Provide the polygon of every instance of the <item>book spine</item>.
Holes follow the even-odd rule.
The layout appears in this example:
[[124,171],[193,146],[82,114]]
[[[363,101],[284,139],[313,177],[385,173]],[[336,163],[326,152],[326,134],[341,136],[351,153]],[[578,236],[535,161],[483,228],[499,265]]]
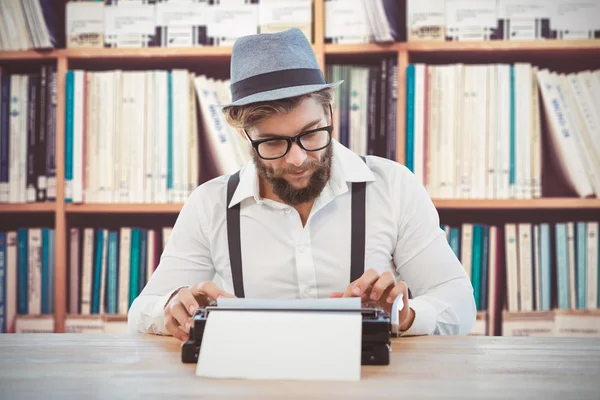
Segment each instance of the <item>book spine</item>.
[[9,171],[10,161],[9,157],[10,139],[10,97],[11,87],[10,89],[11,79],[9,74],[3,69],[0,78],[0,203],[5,203],[9,201]]

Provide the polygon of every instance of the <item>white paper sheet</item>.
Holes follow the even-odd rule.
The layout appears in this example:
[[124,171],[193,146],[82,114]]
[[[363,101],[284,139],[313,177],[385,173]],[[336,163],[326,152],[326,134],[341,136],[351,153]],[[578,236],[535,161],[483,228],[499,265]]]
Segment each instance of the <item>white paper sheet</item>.
[[361,351],[362,317],[359,312],[338,312],[318,311],[325,308],[360,309],[360,298],[351,299],[295,300],[274,301],[270,300],[221,299],[219,306],[233,306],[230,300],[239,308],[256,308],[257,303],[263,308],[303,308],[314,307],[316,311],[212,311],[209,315],[202,342],[196,371],[196,375],[204,377],[282,380],[359,380],[361,369]]

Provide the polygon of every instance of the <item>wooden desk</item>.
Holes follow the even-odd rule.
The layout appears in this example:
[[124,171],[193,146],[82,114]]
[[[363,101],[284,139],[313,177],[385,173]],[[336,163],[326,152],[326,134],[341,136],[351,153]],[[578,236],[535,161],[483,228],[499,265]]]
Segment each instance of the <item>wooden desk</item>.
[[361,399],[384,398],[388,399],[443,398],[524,398],[600,399],[600,340],[575,338],[439,337],[402,338],[394,341],[391,364],[385,367],[363,366],[361,382],[285,382],[205,379],[194,376],[195,364],[181,364],[179,343],[172,338],[148,335],[70,334],[20,334],[16,335],[0,335],[0,399],[33,398],[69,398],[86,399],[88,395],[97,398],[224,398],[282,399],[286,398]]

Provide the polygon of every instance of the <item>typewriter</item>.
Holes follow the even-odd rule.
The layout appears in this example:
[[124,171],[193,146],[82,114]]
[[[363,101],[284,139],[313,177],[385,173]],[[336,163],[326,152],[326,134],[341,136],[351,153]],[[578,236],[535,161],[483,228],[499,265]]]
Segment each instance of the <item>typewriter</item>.
[[[361,312],[362,318],[361,365],[390,365],[391,337],[398,336],[397,321],[392,321],[389,313],[366,302],[360,309],[340,310],[333,310],[321,309],[317,311],[336,312]],[[246,309],[222,307],[212,305],[197,309],[192,317],[191,325],[187,341],[183,342],[181,347],[183,363],[197,363],[204,331],[208,317],[211,312],[244,311],[281,311],[281,309],[265,308],[250,308]],[[287,311],[294,312],[314,312],[314,309],[295,309]]]

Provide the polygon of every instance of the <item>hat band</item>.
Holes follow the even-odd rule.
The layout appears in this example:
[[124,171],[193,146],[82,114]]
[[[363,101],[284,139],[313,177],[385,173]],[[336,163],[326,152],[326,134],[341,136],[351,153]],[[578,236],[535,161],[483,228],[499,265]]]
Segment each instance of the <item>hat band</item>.
[[307,85],[326,84],[320,69],[298,68],[300,69],[290,69],[270,72],[253,76],[231,84],[232,101],[236,101],[243,98],[254,94],[283,88]]

